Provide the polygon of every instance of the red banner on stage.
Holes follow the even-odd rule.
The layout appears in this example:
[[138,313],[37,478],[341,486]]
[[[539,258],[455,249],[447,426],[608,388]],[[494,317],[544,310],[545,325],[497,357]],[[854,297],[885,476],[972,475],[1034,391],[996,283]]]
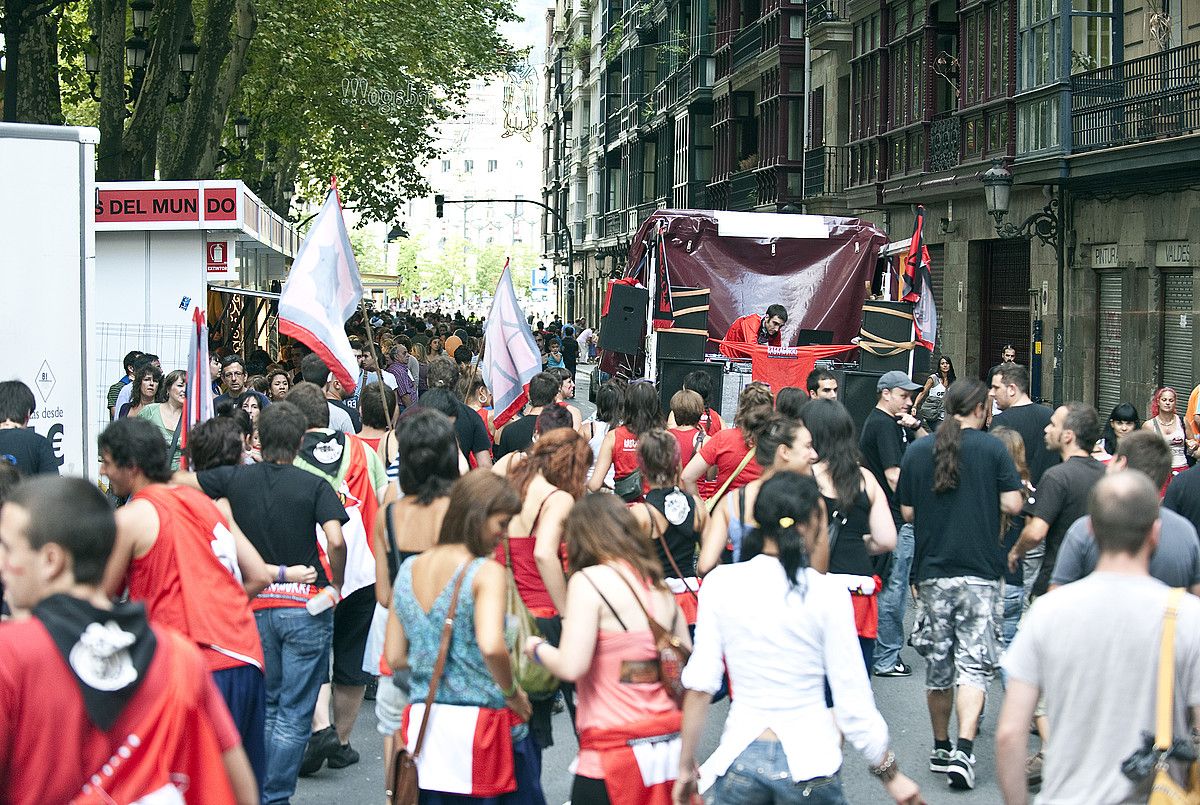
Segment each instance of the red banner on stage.
[[756,344],[713,340],[736,355],[749,357],[752,363],[752,380],[766,383],[774,394],[783,388],[790,387],[804,388],[809,373],[813,370],[816,361],[855,349],[856,345],[817,345],[801,347],[774,347]]

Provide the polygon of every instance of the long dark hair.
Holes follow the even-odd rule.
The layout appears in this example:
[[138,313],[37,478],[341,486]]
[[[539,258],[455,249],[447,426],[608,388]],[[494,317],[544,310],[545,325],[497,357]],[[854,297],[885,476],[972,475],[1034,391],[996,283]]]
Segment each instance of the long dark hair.
[[610,380],[601,385],[596,394],[596,411],[595,416],[596,420],[604,422],[611,427],[620,422],[623,415],[624,389],[622,385]]
[[653,429],[663,428],[665,423],[657,388],[652,382],[636,382],[630,384],[626,390],[624,402],[624,424],[636,437]]
[[800,413],[800,420],[811,433],[814,448],[820,461],[824,463],[834,487],[839,508],[845,509],[852,506],[862,487],[862,477],[860,465],[860,454],[856,440],[853,419],[842,404],[834,400],[820,399],[809,402]]
[[608,494],[592,494],[582,498],[575,503],[563,524],[563,532],[566,541],[568,565],[573,573],[589,567],[607,562],[625,562],[632,566],[639,576],[656,588],[663,588],[663,570],[649,540],[645,539],[630,510],[616,496]]
[[1135,431],[1142,425],[1137,410],[1131,403],[1123,402],[1114,407],[1105,425],[1102,438],[1105,451],[1111,455],[1115,455],[1118,447],[1118,438],[1112,425],[1113,421],[1128,422],[1133,422]]
[[[947,388],[954,383],[957,378],[952,360],[948,355],[942,354],[934,361],[933,370],[933,374],[943,381]],[[942,378],[942,374],[940,370],[940,361],[945,360],[950,367],[945,378]]]
[[943,493],[957,488],[959,479],[959,454],[962,431],[961,423],[954,417],[970,415],[977,407],[986,403],[988,396],[988,389],[982,381],[972,378],[964,378],[952,384],[944,395],[943,406],[946,416],[936,432],[934,448],[934,461],[935,465],[933,489],[934,493]]
[[801,426],[799,421],[780,413],[772,413],[755,433],[755,459],[764,470],[771,468],[774,464],[779,446],[784,445],[792,445],[796,438],[797,430]]
[[429,408],[417,407],[398,420],[396,431],[399,486],[405,495],[414,495],[421,505],[429,505],[437,498],[447,495],[452,485],[459,478],[458,451],[453,422],[441,412]]
[[743,560],[750,560],[762,552],[765,540],[769,539],[777,545],[781,564],[792,589],[800,585],[800,574],[809,564],[808,552],[799,529],[821,525],[822,499],[814,478],[794,472],[786,471],[774,475],[763,483],[756,497],[753,514],[758,525],[744,537],[741,551]]

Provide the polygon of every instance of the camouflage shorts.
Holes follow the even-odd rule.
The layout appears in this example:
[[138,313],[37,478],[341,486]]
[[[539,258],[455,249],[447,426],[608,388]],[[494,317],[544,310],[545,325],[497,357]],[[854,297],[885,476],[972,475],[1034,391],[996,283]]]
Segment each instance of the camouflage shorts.
[[926,684],[927,689],[948,689],[958,685],[969,685],[986,691],[994,675],[1002,648],[1003,601],[1002,582],[967,576],[931,579],[919,583],[917,611],[911,644],[927,661]]

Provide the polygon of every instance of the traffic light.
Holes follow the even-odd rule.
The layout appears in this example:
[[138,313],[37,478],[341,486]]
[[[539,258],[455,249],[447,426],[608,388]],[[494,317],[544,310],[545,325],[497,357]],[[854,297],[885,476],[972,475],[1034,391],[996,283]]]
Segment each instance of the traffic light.
[[441,194],[436,194],[434,198],[437,218],[443,218],[445,196]]

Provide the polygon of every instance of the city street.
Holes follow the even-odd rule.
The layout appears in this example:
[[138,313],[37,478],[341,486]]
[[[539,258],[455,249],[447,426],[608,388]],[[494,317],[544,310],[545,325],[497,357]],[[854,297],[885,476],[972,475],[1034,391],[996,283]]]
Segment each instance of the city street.
[[[932,746],[923,687],[924,662],[909,648],[901,656],[917,670],[910,678],[873,678],[873,686],[878,706],[887,721],[901,769],[919,783],[927,803],[999,803],[1000,796],[995,777],[993,737],[996,717],[1001,699],[999,682],[993,685],[981,734],[974,747],[977,759],[977,789],[967,792],[949,790],[944,777],[927,770],[927,759]],[[294,801],[298,805],[324,805],[331,802],[369,802],[382,800],[382,738],[377,732],[372,702],[365,703],[351,742],[363,757],[359,764],[342,770],[322,769],[316,776],[300,780]],[[542,780],[548,805],[561,805],[569,800],[572,777],[568,770],[577,748],[566,712],[556,716],[554,726],[556,745],[545,753]],[[842,780],[849,803],[877,803],[887,801],[882,787],[869,773],[865,761],[852,748],[847,747]],[[728,705],[726,701],[711,708],[700,755],[705,757],[716,747]]]

